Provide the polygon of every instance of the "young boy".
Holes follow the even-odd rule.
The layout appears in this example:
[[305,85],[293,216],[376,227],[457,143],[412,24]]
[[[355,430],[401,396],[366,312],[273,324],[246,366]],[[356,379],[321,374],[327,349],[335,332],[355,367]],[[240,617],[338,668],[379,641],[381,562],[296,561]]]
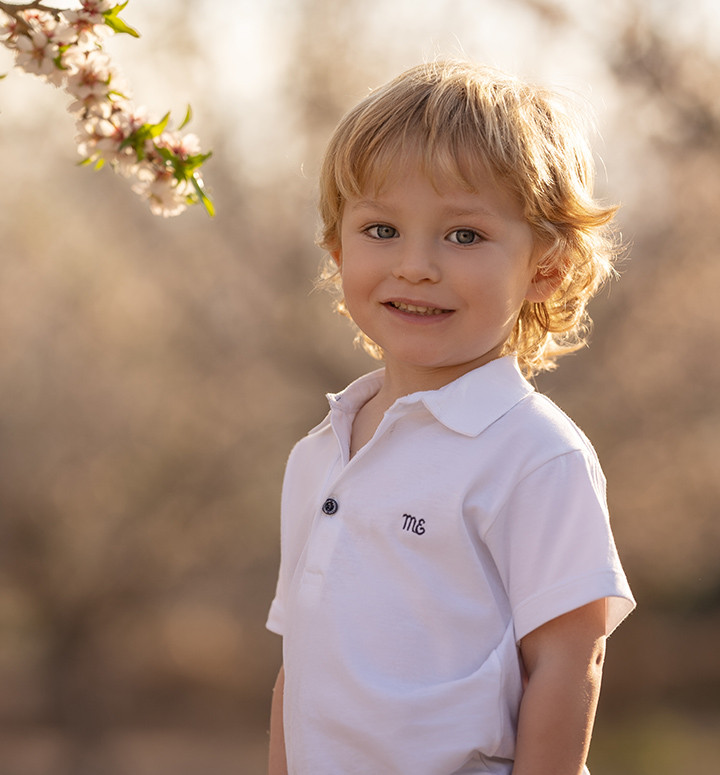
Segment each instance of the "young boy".
[[549,400],[536,393],[525,377],[552,367],[557,356],[581,346],[587,301],[612,270],[613,243],[607,226],[615,212],[592,199],[593,162],[577,121],[554,95],[487,69],[456,62],[437,62],[412,69],[370,95],[343,119],[330,142],[321,174],[322,245],[328,251],[341,296],[339,308],[352,319],[367,347],[384,361],[384,369],[366,375],[330,399],[330,415],[294,448],[287,465],[282,502],[282,561],[267,627],[283,636],[284,662],[273,697],[270,764],[271,775],[470,775],[577,775],[583,773],[600,685],[605,639],[635,604],[618,559],[608,521],[604,478],[592,447],[580,430]]

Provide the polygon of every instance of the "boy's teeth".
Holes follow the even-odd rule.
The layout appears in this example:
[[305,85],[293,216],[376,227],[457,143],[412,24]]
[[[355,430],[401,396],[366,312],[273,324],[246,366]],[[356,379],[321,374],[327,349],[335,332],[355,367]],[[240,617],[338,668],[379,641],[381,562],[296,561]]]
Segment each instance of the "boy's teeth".
[[444,311],[440,308],[419,306],[397,302],[393,302],[392,304],[396,309],[423,315],[435,315],[440,314]]

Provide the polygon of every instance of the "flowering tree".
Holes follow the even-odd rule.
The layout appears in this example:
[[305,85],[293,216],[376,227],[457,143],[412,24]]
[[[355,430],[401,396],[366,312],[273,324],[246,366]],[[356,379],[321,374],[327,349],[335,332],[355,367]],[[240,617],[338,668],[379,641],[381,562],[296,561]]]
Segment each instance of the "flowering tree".
[[153,213],[167,217],[177,215],[189,205],[199,203],[213,216],[214,209],[199,173],[200,167],[212,154],[201,152],[198,137],[182,131],[192,116],[189,108],[184,120],[176,130],[169,131],[169,112],[158,122],[150,121],[144,111],[133,106],[129,89],[103,49],[103,39],[117,32],[139,37],[138,33],[119,17],[127,2],[117,6],[112,0],[80,0],[80,7],[73,10],[58,9],[38,0],[25,3],[0,2],[0,43],[15,53],[16,66],[66,91],[73,98],[68,110],[76,118],[78,150],[85,164],[99,169],[107,163],[123,177],[136,179],[132,189],[147,200]]

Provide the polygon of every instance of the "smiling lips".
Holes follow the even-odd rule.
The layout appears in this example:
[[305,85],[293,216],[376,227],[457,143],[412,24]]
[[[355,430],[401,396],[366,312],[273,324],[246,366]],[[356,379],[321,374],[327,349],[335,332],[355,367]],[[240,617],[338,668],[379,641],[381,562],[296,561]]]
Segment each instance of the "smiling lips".
[[435,316],[449,313],[451,310],[427,306],[422,306],[396,301],[387,301],[387,306],[402,312],[410,313],[422,316]]

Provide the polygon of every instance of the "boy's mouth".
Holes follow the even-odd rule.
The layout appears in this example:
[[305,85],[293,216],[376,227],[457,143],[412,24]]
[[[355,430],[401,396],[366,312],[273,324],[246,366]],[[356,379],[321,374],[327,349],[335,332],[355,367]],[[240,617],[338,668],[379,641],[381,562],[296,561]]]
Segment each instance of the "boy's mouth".
[[414,305],[398,301],[388,301],[387,305],[402,312],[406,312],[424,316],[430,316],[439,315],[451,312],[451,310],[444,309],[435,307]]

